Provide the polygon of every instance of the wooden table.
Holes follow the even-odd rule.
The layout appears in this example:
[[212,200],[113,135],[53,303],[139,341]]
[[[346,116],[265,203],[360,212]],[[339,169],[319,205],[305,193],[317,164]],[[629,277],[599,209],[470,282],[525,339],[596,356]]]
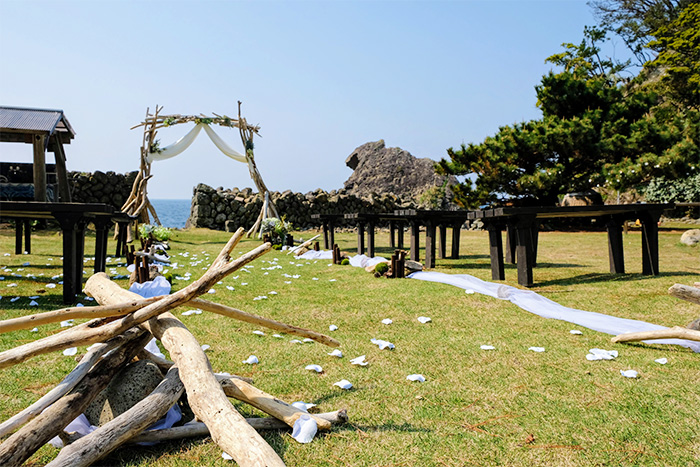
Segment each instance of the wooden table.
[[[16,219],[16,254],[22,254],[24,250],[31,253],[30,220],[35,219],[55,219],[61,227],[63,243],[63,300],[65,304],[73,303],[77,294],[82,289],[82,277],[84,253],[84,234],[86,225],[90,222],[94,223],[96,230],[95,263],[94,272],[103,272],[106,267],[106,252],[108,232],[112,222],[127,224],[132,218],[121,212],[115,212],[114,207],[106,204],[92,203],[58,203],[7,201],[0,201],[0,217]],[[22,247],[23,231],[24,229],[24,248]]]
[[425,259],[424,264],[425,268],[434,268],[436,255],[436,232],[439,228],[440,239],[437,258],[446,258],[446,232],[449,226],[452,230],[452,245],[450,258],[457,259],[459,255],[459,251],[461,227],[468,219],[469,211],[461,210],[397,210],[393,213],[403,219],[410,225],[411,236],[410,241],[410,260],[419,261],[419,235],[421,226],[425,226],[426,231],[425,250]]
[[511,263],[517,261],[518,284],[529,287],[533,285],[533,268],[536,262],[537,247],[538,241],[537,226],[540,219],[579,217],[592,217],[599,218],[607,228],[610,273],[624,273],[623,225],[626,220],[640,220],[642,227],[642,274],[647,275],[659,275],[658,242],[658,221],[664,210],[673,208],[674,204],[627,204],[618,205],[551,207],[506,207],[474,211],[469,214],[469,219],[481,219],[489,233],[492,279],[497,280],[505,280],[502,238],[501,233],[505,229],[507,233],[507,243],[510,247],[506,255]]

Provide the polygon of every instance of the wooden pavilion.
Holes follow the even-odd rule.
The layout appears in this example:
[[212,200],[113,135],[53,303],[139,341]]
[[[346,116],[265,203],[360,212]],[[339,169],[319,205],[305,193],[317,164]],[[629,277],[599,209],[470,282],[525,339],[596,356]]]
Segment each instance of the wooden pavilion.
[[70,144],[71,140],[75,137],[75,133],[62,110],[42,109],[0,106],[0,142],[13,142],[33,144],[33,165],[34,199],[43,202],[47,201],[46,164],[46,151],[54,152],[58,185],[59,200],[63,202],[70,202],[71,198],[66,169],[66,159],[63,144]]

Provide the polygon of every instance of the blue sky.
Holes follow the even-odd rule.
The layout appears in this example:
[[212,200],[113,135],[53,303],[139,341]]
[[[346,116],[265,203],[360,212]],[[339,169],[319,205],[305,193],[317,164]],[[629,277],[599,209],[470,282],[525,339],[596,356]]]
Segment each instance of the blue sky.
[[[69,170],[127,172],[138,168],[142,131],[128,129],[142,121],[147,107],[164,106],[163,114],[237,114],[237,100],[243,101],[243,113],[250,123],[260,124],[262,138],[255,139],[256,162],[269,189],[306,192],[316,188],[339,189],[352,172],[343,162],[356,146],[383,138],[388,146],[404,148],[417,157],[442,158],[447,148],[480,141],[496,132],[499,126],[540,117],[533,88],[551,67],[544,58],[560,51],[562,42],[580,42],[584,25],[596,24],[586,1],[324,1],[53,1],[49,2],[0,0],[0,105],[63,109],[78,135],[66,149]],[[189,150],[173,159],[154,163],[149,189],[150,198],[190,198],[193,186],[201,182],[226,188],[252,186],[246,167],[223,156],[202,133]],[[31,161],[30,145],[0,144],[0,161]],[[172,143],[191,128],[182,126],[160,130],[161,147]],[[242,152],[238,131],[214,128],[231,146]],[[622,58],[625,49],[619,40],[607,52]]]

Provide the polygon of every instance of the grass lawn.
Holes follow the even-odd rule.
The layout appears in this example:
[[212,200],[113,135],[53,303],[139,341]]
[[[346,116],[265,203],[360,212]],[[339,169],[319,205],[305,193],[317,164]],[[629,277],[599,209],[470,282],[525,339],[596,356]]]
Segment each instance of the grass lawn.
[[[265,336],[253,334],[257,327],[208,313],[180,317],[207,350],[213,369],[252,377],[258,387],[286,401],[314,402],[321,413],[347,407],[350,423],[317,436],[311,444],[299,444],[286,432],[268,432],[263,435],[289,466],[441,466],[496,465],[526,466],[655,465],[685,466],[700,465],[700,355],[679,346],[610,344],[611,336],[528,313],[513,304],[446,285],[415,280],[377,279],[358,267],[329,265],[329,260],[301,261],[275,250],[223,280],[205,298],[277,320],[327,333],[342,342],[343,359],[329,356],[331,349],[318,344],[292,344],[293,335],[279,339],[263,328]],[[685,325],[700,315],[700,307],[666,295],[673,283],[691,284],[700,280],[699,248],[680,245],[681,230],[660,231],[660,276],[641,276],[641,234],[634,230],[624,236],[627,275],[609,275],[605,232],[541,232],[534,290],[566,306],[665,325]],[[14,230],[0,230],[0,319],[61,308],[62,287],[46,288],[61,271],[61,237],[55,232],[34,233],[32,255],[14,255]],[[0,419],[6,419],[42,396],[76,365],[75,358],[55,352],[0,371]],[[118,450],[103,461],[105,465],[154,466],[233,465],[221,457],[221,450],[207,438]],[[230,234],[203,230],[178,231],[171,242],[175,291],[186,285],[185,272],[197,279],[228,240]],[[463,231],[460,260],[438,260],[435,271],[471,275],[491,281],[487,232]],[[28,330],[0,335],[0,351],[60,331],[55,323],[33,333]],[[620,357],[611,361],[587,361],[589,348],[618,349]],[[51,460],[58,451],[46,445],[29,462],[39,466]],[[355,234],[340,233],[335,236],[342,250],[354,251]],[[388,255],[388,233],[377,234],[378,255]],[[385,339],[395,344],[395,350],[379,350],[369,339]],[[108,274],[127,274],[117,258],[108,263]],[[506,284],[517,285],[516,267],[506,264]],[[258,241],[242,240],[234,254],[252,249]],[[353,366],[348,360],[366,354],[368,367]],[[262,415],[257,410],[233,402],[245,416]],[[347,392],[332,384],[344,378],[355,386]],[[623,378],[619,371],[637,369],[639,379]],[[406,381],[407,374],[424,374],[425,383]],[[307,364],[320,364],[325,371],[320,374],[303,369]],[[241,362],[254,353],[261,363],[251,366]],[[86,253],[94,251],[94,236],[86,239]],[[544,354],[529,351],[530,346],[546,347]],[[86,278],[92,271],[92,261],[85,262]],[[431,323],[420,324],[418,316],[431,317]],[[494,345],[495,351],[480,350],[482,344]],[[29,306],[31,296],[38,296],[38,306]],[[380,323],[385,317],[394,320],[390,326]],[[653,362],[666,356],[668,365]],[[580,328],[582,336],[568,333]],[[179,317],[187,308],[174,310]],[[329,333],[331,323],[339,329]]]

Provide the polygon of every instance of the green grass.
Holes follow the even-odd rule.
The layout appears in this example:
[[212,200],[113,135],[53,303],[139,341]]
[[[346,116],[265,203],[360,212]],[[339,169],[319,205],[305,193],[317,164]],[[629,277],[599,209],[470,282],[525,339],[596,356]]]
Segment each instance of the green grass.
[[[258,387],[289,402],[300,400],[317,403],[320,412],[347,408],[351,423],[320,435],[309,445],[297,444],[286,431],[262,434],[289,465],[339,466],[590,465],[698,465],[700,461],[700,356],[686,349],[672,346],[610,343],[611,336],[530,314],[506,302],[441,284],[412,280],[377,279],[357,267],[328,265],[329,261],[300,261],[274,250],[253,263],[250,272],[237,271],[214,287],[216,293],[205,297],[246,311],[329,334],[342,342],[343,359],[327,356],[331,349],[318,344],[290,344],[291,336],[276,340],[270,331],[208,313],[180,317],[201,343],[212,346],[207,353],[214,369],[252,377]],[[609,275],[606,233],[542,232],[533,290],[566,306],[670,326],[684,325],[700,315],[698,306],[669,297],[666,290],[674,283],[691,284],[699,279],[698,249],[679,244],[681,230],[660,231],[660,276],[641,276],[641,234],[633,230],[624,237],[627,274]],[[1,319],[62,307],[60,286],[46,290],[45,285],[60,269],[60,237],[52,231],[33,234],[33,255],[2,256],[14,252],[14,231],[0,231],[0,264],[25,277],[13,277],[0,271]],[[75,366],[75,360],[56,351],[0,372],[0,418],[6,419],[44,394]],[[104,461],[107,465],[154,466],[232,465],[208,438],[118,450]],[[229,234],[205,230],[179,231],[171,242],[173,259],[181,265],[174,275],[189,271],[196,279],[228,240]],[[436,271],[470,275],[491,281],[486,232],[462,232],[461,258],[438,260]],[[0,351],[60,331],[59,324],[43,326],[38,333],[21,331],[0,335]],[[617,360],[589,362],[584,357],[592,347],[619,350]],[[30,460],[39,466],[56,456],[54,447],[44,447]],[[337,234],[340,249],[354,251],[355,234]],[[382,338],[397,345],[394,351],[379,350],[369,339]],[[377,236],[378,254],[389,254],[387,233]],[[506,284],[517,285],[516,267],[506,264]],[[366,367],[351,366],[347,360],[365,354],[370,364]],[[343,378],[353,382],[354,389],[346,392],[332,385]],[[233,255],[252,249],[258,241],[243,240]],[[640,379],[621,378],[620,369],[637,369]],[[425,375],[426,383],[410,383],[405,377],[415,372]],[[253,367],[240,363],[254,353],[261,362]],[[244,415],[261,415],[258,411],[234,402]],[[311,363],[324,367],[321,375],[303,369]],[[40,295],[38,307],[27,307],[32,295]],[[274,257],[283,268],[265,271]],[[544,354],[527,350],[530,345],[546,347]],[[481,351],[480,344],[494,344],[496,351]],[[432,323],[419,324],[417,316],[430,316]],[[664,367],[653,361],[662,356],[670,360]],[[87,238],[86,252],[93,252],[93,237]],[[174,291],[189,283],[175,279]],[[569,329],[582,329],[583,336],[570,335]],[[267,333],[264,338],[251,333],[257,328]],[[327,332],[330,323],[339,326],[337,332]],[[392,318],[393,325],[380,324],[383,318]],[[188,260],[178,255],[189,251]],[[266,294],[267,300],[252,300]],[[281,276],[299,274],[297,279]]]

